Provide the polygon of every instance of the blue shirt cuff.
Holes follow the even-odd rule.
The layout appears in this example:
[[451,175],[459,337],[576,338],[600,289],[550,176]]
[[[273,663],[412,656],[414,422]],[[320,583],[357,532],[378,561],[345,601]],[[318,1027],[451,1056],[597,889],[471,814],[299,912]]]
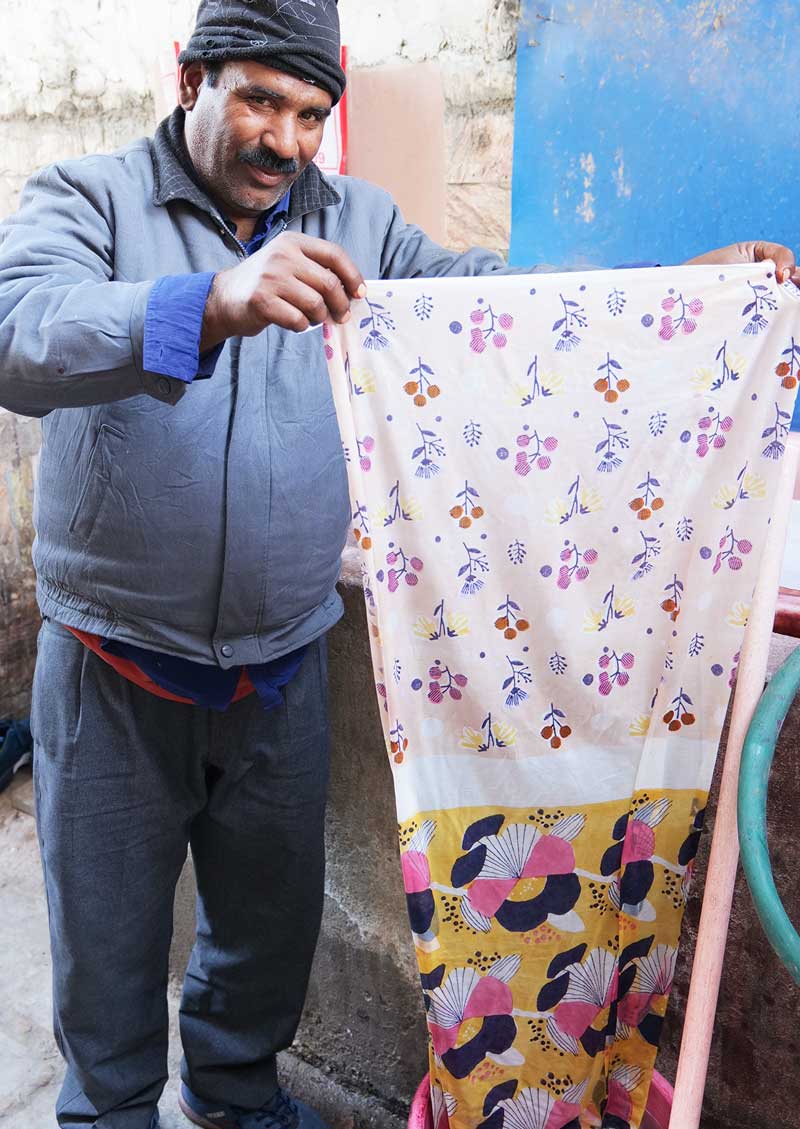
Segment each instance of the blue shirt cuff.
[[200,356],[199,347],[204,310],[215,272],[207,272],[163,277],[156,281],[151,290],[145,315],[143,353],[144,369],[191,383],[197,377],[206,377],[212,374],[223,345],[219,345]]

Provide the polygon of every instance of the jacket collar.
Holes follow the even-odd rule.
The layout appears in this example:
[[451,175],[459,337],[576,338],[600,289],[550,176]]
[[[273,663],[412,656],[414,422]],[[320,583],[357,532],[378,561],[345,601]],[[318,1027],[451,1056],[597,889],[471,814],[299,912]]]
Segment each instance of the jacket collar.
[[[154,172],[154,184],[153,201],[159,207],[176,200],[186,201],[217,218],[219,211],[199,184],[185,145],[183,135],[184,111],[178,106],[170,116],[160,123],[151,142],[151,154]],[[288,218],[290,222],[294,219],[340,202],[342,198],[312,161],[292,185]]]

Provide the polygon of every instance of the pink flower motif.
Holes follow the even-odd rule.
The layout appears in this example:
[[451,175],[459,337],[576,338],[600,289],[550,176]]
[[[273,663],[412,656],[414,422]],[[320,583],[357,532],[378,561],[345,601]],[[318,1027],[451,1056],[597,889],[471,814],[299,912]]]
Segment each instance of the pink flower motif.
[[504,329],[510,329],[513,327],[514,321],[513,317],[505,311],[498,318],[499,325]]
[[673,326],[672,316],[666,315],[661,320],[661,327],[658,334],[661,339],[667,341],[671,339],[675,334],[675,330]]

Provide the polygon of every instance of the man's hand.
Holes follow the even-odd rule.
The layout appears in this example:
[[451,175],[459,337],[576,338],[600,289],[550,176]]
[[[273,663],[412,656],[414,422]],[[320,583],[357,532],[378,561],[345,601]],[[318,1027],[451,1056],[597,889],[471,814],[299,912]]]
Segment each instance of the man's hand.
[[217,274],[214,278],[205,309],[200,344],[200,354],[232,336],[254,336],[271,324],[299,332],[330,318],[341,323],[350,317],[350,301],[367,293],[363,277],[345,251],[337,244],[296,233],[285,233],[278,236],[240,264]]
[[800,287],[800,272],[797,268],[794,251],[777,243],[761,241],[748,241],[734,244],[709,252],[687,261],[687,265],[753,263],[770,259],[775,263],[777,280],[780,284],[790,279]]

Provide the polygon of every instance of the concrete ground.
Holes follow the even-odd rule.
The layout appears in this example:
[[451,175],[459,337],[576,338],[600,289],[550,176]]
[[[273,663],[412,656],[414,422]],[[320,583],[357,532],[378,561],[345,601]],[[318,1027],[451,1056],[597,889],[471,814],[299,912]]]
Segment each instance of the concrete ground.
[[[62,1075],[62,1063],[52,1036],[49,944],[46,909],[33,814],[33,795],[30,769],[22,769],[0,799],[0,1124],[5,1129],[57,1129],[53,1111]],[[314,1105],[333,1129],[402,1129],[403,1119],[374,1097],[347,1091],[327,1073],[291,1054],[280,1055],[283,1082],[294,1094]],[[169,1081],[160,1103],[162,1129],[186,1129],[190,1125],[177,1108],[180,1053],[177,1019],[179,980],[173,980],[170,992],[170,1022]],[[175,944],[178,949],[187,944],[179,929]]]

